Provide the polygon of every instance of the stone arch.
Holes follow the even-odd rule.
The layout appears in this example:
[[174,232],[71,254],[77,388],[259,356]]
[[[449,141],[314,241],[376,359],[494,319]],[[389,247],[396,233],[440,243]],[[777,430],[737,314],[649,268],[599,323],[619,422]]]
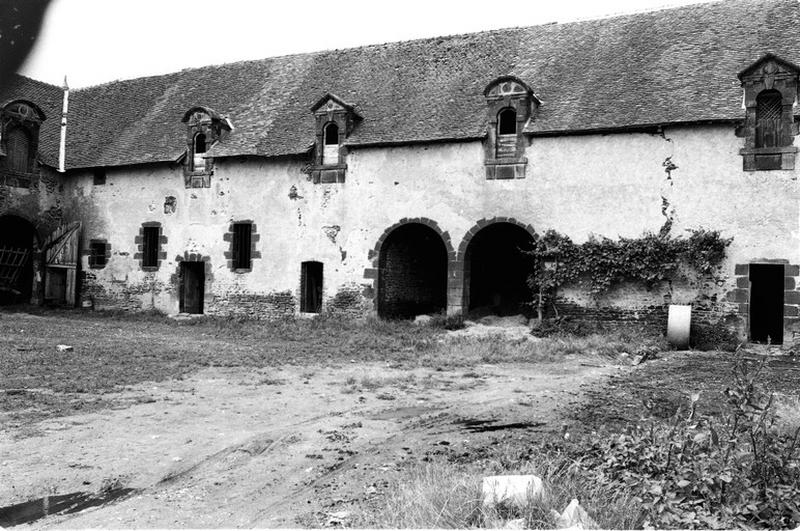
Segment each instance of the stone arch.
[[[13,213],[0,214],[0,248],[6,251],[0,259],[0,272],[4,278],[0,278],[0,304],[29,303],[36,295],[38,298],[34,272],[38,266],[41,243],[39,234],[35,226],[26,216]],[[11,252],[16,253],[23,250],[27,253],[21,266],[16,273],[12,282],[8,275],[11,270],[9,265]]]
[[459,246],[457,263],[459,268],[457,276],[461,278],[462,296],[462,311],[467,312],[473,311],[504,315],[525,312],[525,303],[530,302],[530,294],[527,287],[528,264],[525,255],[518,251],[532,245],[537,236],[533,227],[510,217],[495,217],[481,219],[466,233]]
[[447,308],[448,272],[456,256],[449,234],[441,229],[437,223],[429,218],[414,218],[404,218],[386,229],[378,239],[373,249],[369,251],[368,258],[372,263],[372,267],[365,270],[364,276],[373,282],[374,307],[380,317],[410,318],[417,314],[439,312]]

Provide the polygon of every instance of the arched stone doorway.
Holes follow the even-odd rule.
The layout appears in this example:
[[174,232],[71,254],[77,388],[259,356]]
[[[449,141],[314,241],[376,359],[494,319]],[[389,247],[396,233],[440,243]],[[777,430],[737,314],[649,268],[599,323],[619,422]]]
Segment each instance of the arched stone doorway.
[[27,303],[31,301],[34,272],[34,252],[37,239],[37,234],[33,225],[22,217],[11,215],[0,216],[0,304],[10,304]]
[[389,232],[380,244],[378,264],[377,308],[379,316],[385,318],[410,318],[422,314],[438,313],[445,310],[447,302],[447,281],[448,249],[439,233],[430,224],[410,222],[398,226]]
[[534,239],[531,228],[509,221],[501,221],[486,224],[475,232],[465,244],[463,255],[464,273],[464,291],[465,309],[469,312],[480,314],[510,315],[529,312],[532,296],[526,281],[531,271],[531,260],[523,251],[532,250]]

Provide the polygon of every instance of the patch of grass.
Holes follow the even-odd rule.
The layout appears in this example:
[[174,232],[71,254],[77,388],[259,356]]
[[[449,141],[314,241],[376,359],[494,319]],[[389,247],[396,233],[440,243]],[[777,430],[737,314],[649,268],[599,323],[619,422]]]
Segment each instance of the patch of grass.
[[[621,336],[553,337],[535,341],[507,341],[494,338],[445,338],[442,329],[415,325],[407,321],[386,321],[373,318],[353,320],[323,316],[312,319],[288,319],[270,322],[208,317],[185,321],[168,319],[157,313],[92,312],[25,307],[27,314],[18,308],[0,312],[0,365],[2,389],[37,389],[36,393],[13,395],[0,392],[0,407],[10,420],[47,418],[100,408],[109,405],[97,395],[146,382],[179,378],[206,367],[275,367],[291,364],[316,367],[347,362],[390,362],[393,367],[434,367],[442,370],[488,363],[557,361],[566,355],[592,353],[601,355],[630,347],[623,342],[634,340]],[[416,379],[411,375],[404,378],[357,382],[363,388],[396,387],[402,389],[411,386],[426,388],[440,385],[432,380]],[[57,344],[73,345],[73,352],[56,352]],[[310,369],[302,377],[309,378],[313,375]],[[262,385],[274,385],[266,378]],[[345,388],[357,383],[347,382]]]
[[460,313],[453,315],[440,314],[432,316],[429,326],[448,330],[459,330],[465,328],[464,318],[463,314]]
[[[457,464],[440,460],[408,468],[386,496],[385,503],[378,507],[369,508],[355,517],[354,525],[361,527],[390,528],[460,528],[495,527],[504,520],[525,518],[525,529],[555,528],[552,510],[561,513],[573,497],[577,498],[590,515],[605,529],[628,529],[641,527],[643,514],[629,495],[619,490],[613,490],[583,476],[575,462],[562,454],[537,453],[536,459],[517,453],[509,447],[502,447],[495,454],[483,460],[468,464]],[[543,480],[545,487],[543,494],[531,496],[521,508],[503,505],[488,508],[482,505],[481,479],[487,475],[535,474]]]

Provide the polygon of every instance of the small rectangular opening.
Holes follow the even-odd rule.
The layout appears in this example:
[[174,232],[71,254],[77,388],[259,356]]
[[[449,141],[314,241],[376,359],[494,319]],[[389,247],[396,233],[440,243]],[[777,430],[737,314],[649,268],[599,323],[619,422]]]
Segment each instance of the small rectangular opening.
[[252,223],[234,223],[233,228],[233,269],[251,269],[251,263]]
[[142,267],[158,267],[160,228],[155,226],[146,226],[142,228]]
[[106,173],[105,169],[101,168],[97,168],[93,170],[93,185],[106,185]]
[[100,269],[105,267],[107,262],[107,243],[103,241],[91,240],[90,243],[89,266],[94,269]]
[[750,290],[749,310],[750,316],[750,341],[759,343],[782,344],[783,338],[784,268],[783,264],[750,264],[749,268]]
[[323,264],[319,262],[311,261],[301,263],[301,306],[300,311],[306,313],[319,313],[321,309],[322,303],[323,272]]

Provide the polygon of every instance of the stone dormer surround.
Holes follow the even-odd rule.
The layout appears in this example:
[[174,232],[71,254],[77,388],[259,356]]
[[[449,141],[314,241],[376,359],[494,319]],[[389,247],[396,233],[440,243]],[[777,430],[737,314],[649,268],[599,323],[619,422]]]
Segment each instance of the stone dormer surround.
[[[350,134],[358,121],[362,118],[353,106],[332,93],[327,93],[311,108],[315,121],[315,140],[313,156],[313,161],[310,168],[310,173],[313,183],[344,183],[347,166],[346,161],[347,149],[344,145],[346,139]],[[330,144],[328,148],[329,152],[326,157],[326,146],[325,142],[326,128],[331,124],[335,124],[338,131],[338,140],[336,144],[338,155],[330,153]]]
[[[532,118],[534,110],[540,103],[529,86],[518,78],[511,76],[504,76],[492,81],[483,91],[487,102],[487,136],[485,144],[485,157],[486,179],[520,179],[525,177],[527,160],[524,155],[527,144],[523,131],[528,120]],[[499,114],[508,109],[514,110],[517,125],[513,134],[501,134],[499,127]]]
[[[766,54],[750,66],[738,73],[744,92],[745,122],[738,134],[745,138],[745,146],[739,151],[743,158],[743,171],[772,170],[794,170],[797,147],[793,146],[794,136],[798,133],[794,118],[793,108],[797,95],[800,67],[773,54]],[[759,120],[763,121],[765,117],[759,117],[759,97],[780,93],[780,102],[772,110],[775,115],[774,120],[778,122],[774,137],[768,143],[773,145],[763,146],[764,141],[759,142]]]
[[[229,121],[210,108],[201,106],[196,106],[189,109],[182,118],[182,122],[186,124],[186,143],[187,147],[183,163],[185,183],[185,188],[209,188],[214,169],[213,158],[203,155],[217,142],[223,139],[232,129]],[[204,152],[195,154],[195,147],[199,135],[203,135]]]

